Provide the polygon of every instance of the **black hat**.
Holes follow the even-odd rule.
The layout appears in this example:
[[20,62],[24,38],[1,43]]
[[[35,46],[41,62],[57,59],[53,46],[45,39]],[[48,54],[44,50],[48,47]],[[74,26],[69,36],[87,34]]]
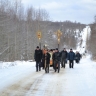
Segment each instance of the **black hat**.
[[55,49],[58,50],[58,48]]
[[38,48],[39,48],[39,46],[35,47]]
[[53,49],[49,50],[52,51],[53,51]]
[[71,48],[70,50],[72,50]]

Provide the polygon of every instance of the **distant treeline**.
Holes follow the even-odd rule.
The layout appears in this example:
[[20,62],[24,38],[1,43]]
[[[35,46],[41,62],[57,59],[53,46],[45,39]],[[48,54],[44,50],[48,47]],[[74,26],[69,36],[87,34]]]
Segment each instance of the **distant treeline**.
[[49,48],[56,48],[57,46],[57,38],[55,32],[59,29],[62,33],[60,44],[60,49],[64,48],[62,47],[72,48],[76,48],[77,40],[77,38],[75,38],[76,30],[77,29],[78,29],[80,33],[86,25],[85,24],[81,24],[77,22],[66,21],[62,22],[52,22],[50,19],[48,12],[44,9],[35,9],[34,7],[30,7],[26,9],[24,7],[21,1],[13,0],[12,2],[9,0],[0,0],[0,61],[6,61],[23,60],[29,60],[34,58],[34,51],[37,45],[39,45],[39,41],[37,37],[37,32],[41,30],[42,36],[40,43],[41,41],[41,48],[43,48],[44,44],[47,44]]

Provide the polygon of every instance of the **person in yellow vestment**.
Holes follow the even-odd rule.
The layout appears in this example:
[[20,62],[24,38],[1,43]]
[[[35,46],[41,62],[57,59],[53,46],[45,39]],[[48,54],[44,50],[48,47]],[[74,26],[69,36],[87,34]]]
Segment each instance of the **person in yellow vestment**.
[[53,54],[53,50],[52,49],[49,51],[50,57],[50,66],[53,66],[53,57],[52,59]]

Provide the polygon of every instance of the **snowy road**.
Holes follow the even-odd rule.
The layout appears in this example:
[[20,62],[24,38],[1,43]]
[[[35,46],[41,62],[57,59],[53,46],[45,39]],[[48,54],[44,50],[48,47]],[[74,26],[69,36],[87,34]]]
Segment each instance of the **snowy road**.
[[[18,66],[14,68],[4,69],[5,70],[11,71],[11,74],[6,74],[8,75],[3,76],[0,77],[0,91],[0,96],[96,96],[96,91],[95,93],[96,87],[96,63],[89,60],[89,58],[83,58],[80,64],[75,64],[73,69],[70,69],[68,64],[66,64],[66,68],[64,69],[63,67],[60,71],[60,73],[55,73],[51,67],[50,70],[49,74],[45,74],[44,70],[43,70],[40,72],[35,72],[35,66],[27,65],[27,66],[23,68],[22,66]],[[6,79],[4,80],[2,79],[6,76]],[[19,69],[16,72],[16,70],[18,67]],[[2,69],[0,69],[0,72],[2,72]],[[8,71],[3,71],[6,72]]]

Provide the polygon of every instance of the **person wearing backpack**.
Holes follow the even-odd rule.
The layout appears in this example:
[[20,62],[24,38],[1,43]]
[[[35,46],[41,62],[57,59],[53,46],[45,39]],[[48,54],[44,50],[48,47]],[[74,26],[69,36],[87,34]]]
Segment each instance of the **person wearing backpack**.
[[68,54],[65,47],[62,52],[61,50],[61,68],[64,67],[65,69],[65,65],[67,61],[67,56]]

